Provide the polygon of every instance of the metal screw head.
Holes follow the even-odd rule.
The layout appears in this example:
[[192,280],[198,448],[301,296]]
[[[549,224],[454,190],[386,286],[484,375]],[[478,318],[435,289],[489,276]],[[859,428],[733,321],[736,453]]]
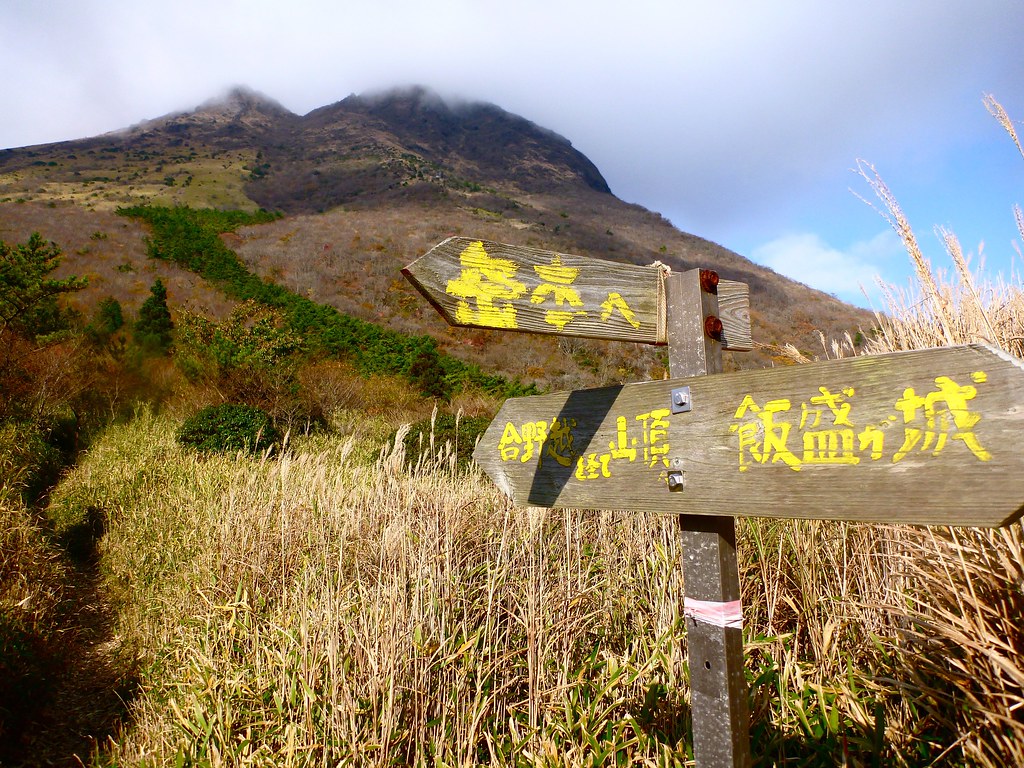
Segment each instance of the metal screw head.
[[683,473],[680,471],[672,471],[667,474],[667,483],[670,491],[679,491],[683,489],[684,481]]
[[699,273],[699,279],[702,290],[707,293],[717,294],[717,289],[719,282],[719,275],[713,270],[702,269]]
[[671,390],[670,397],[671,412],[675,414],[690,412],[692,406],[691,395],[689,385]]
[[705,334],[712,339],[720,340],[724,329],[723,322],[716,316],[710,315],[705,318],[704,325]]

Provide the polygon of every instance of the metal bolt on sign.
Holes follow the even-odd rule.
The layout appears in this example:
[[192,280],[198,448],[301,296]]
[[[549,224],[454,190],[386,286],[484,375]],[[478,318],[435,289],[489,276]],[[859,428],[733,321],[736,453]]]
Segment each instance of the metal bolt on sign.
[[677,414],[690,412],[692,408],[690,389],[687,385],[672,390],[671,397],[671,410],[673,414]]

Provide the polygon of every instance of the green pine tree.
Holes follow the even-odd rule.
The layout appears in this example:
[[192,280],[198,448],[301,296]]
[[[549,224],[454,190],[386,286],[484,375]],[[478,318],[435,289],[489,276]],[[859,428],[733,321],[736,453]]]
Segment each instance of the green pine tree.
[[61,249],[54,243],[44,241],[38,233],[33,233],[27,243],[12,246],[0,241],[0,335],[10,328],[30,338],[60,330],[67,326],[66,313],[58,307],[57,298],[63,294],[79,290],[87,285],[85,280],[73,276],[59,280],[48,277],[60,263]]
[[151,294],[141,306],[138,318],[134,326],[134,340],[141,348],[163,352],[169,349],[172,339],[173,324],[167,304],[167,291],[162,281],[158,278],[150,289]]

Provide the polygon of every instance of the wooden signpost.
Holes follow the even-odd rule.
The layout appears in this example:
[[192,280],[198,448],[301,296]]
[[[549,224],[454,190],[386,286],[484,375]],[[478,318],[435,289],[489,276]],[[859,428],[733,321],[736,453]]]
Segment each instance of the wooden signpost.
[[742,613],[735,547],[735,516],[758,516],[1000,527],[1019,518],[1024,510],[1024,452],[1016,445],[1024,423],[1024,363],[999,352],[977,345],[855,358],[766,370],[722,374],[721,350],[751,348],[746,285],[719,280],[714,272],[694,269],[683,274],[465,238],[449,238],[402,271],[451,324],[669,345],[670,380],[508,399],[477,446],[474,457],[487,474],[519,505],[624,510],[680,515],[684,552],[684,581],[695,758],[701,768],[751,764],[742,649]]
[[1020,362],[979,345],[898,353],[704,377],[692,377],[511,399],[505,403],[476,448],[475,460],[520,505],[693,514],[713,514],[947,525],[1000,526],[1016,520],[1024,503],[1024,401],[1024,369]]
[[[748,768],[751,763],[747,690],[744,669],[741,590],[736,552],[735,517],[683,515],[679,516],[683,553],[684,609],[687,643],[693,746],[694,757],[702,768]],[[676,376],[704,376],[722,372],[722,359],[718,333],[718,275],[711,271],[695,270],[666,278],[667,315],[670,373]],[[683,413],[692,412],[692,392],[681,388],[672,392],[672,410]],[[676,491],[686,488],[682,462],[678,462],[668,483]]]
[[[451,325],[487,328],[666,345],[666,303],[662,269],[656,266],[646,267],[465,238],[453,237],[444,241],[401,271]],[[747,285],[723,280],[718,284],[719,316],[722,320],[721,343],[727,350],[748,351],[752,348]]]

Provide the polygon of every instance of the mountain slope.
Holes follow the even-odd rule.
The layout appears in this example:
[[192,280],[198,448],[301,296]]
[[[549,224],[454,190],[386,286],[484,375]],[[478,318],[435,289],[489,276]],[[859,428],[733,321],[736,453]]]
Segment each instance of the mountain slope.
[[438,187],[479,191],[485,187],[531,193],[581,185],[605,193],[611,193],[599,170],[567,140],[490,104],[463,103],[452,106],[426,89],[414,88],[365,97],[352,96],[293,121],[280,120],[278,133],[261,147],[263,162],[247,187],[247,193],[262,206],[294,214],[322,210],[341,204],[366,203],[365,198],[431,199]]
[[[118,205],[140,203],[280,210],[287,215],[275,223],[241,231],[228,241],[257,273],[354,315],[413,333],[431,332],[446,350],[499,371],[555,385],[575,386],[662,375],[664,358],[657,349],[447,328],[401,277],[398,270],[448,235],[457,234],[647,265],[659,260],[677,270],[703,266],[750,285],[755,341],[768,345],[790,343],[810,353],[820,349],[815,331],[832,336],[870,324],[870,315],[780,276],[716,244],[677,230],[659,215],[615,199],[597,168],[565,139],[490,104],[449,103],[424,89],[414,88],[367,96],[353,96],[300,117],[258,93],[239,88],[190,112],[175,113],[114,133],[77,141],[0,151],[0,239],[16,242],[36,229],[65,248],[65,271],[96,275],[89,290],[75,298],[88,304],[105,295],[125,296],[124,282],[135,275],[127,308],[140,293],[138,274],[157,268],[145,259],[138,228],[111,224],[108,212]],[[222,311],[192,279],[179,278],[170,301],[212,312]],[[771,351],[735,357],[731,366],[764,365]],[[116,242],[126,256],[109,254]],[[118,271],[108,266],[120,258]]]

